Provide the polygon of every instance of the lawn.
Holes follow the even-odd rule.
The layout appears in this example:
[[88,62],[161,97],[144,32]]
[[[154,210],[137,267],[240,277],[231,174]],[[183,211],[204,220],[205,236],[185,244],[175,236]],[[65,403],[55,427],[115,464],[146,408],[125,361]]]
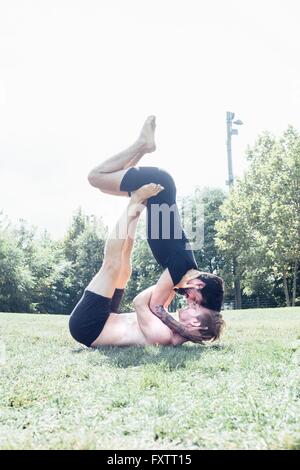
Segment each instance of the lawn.
[[204,346],[189,344],[178,347],[157,347],[103,348],[96,351],[81,348],[69,337],[66,316],[54,315],[0,314],[0,351],[6,346],[6,361],[0,368],[0,449],[283,449],[300,449],[300,308],[228,311],[224,315],[228,325],[221,343]]

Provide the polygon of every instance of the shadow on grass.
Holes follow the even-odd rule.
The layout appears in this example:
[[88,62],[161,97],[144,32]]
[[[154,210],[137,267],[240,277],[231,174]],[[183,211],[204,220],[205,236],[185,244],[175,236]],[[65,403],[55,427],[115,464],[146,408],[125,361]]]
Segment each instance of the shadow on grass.
[[[184,369],[187,363],[195,361],[200,361],[202,354],[208,350],[223,350],[225,346],[218,344],[214,345],[204,346],[194,345],[192,346],[184,345],[175,348],[171,346],[141,347],[124,347],[120,348],[112,347],[101,347],[96,350],[94,354],[99,354],[99,359],[103,359],[105,356],[105,362],[117,368],[137,367],[143,365],[161,365],[164,369],[173,370]],[[93,357],[93,364],[98,360]]]

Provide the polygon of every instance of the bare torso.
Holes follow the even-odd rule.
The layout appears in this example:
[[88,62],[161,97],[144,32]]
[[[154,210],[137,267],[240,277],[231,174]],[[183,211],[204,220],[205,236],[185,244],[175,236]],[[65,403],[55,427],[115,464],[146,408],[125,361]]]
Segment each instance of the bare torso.
[[101,333],[91,346],[95,347],[107,345],[123,346],[138,345],[142,346],[151,344],[171,345],[173,344],[172,340],[173,336],[171,330],[167,327],[157,318],[153,314],[153,319],[151,319],[151,324],[143,331],[138,321],[136,312],[129,313],[119,314],[111,313],[109,316]]

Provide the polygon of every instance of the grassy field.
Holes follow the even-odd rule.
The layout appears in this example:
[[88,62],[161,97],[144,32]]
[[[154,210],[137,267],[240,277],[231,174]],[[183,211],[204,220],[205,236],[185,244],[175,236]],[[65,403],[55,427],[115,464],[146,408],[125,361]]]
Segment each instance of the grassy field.
[[228,326],[223,339],[218,345],[200,346],[189,343],[180,347],[104,348],[96,351],[80,348],[69,336],[67,326],[68,318],[64,316],[13,314],[0,314],[0,329],[2,345],[6,346],[6,361],[0,368],[0,449],[281,449],[300,449],[300,308],[249,310],[224,313]]

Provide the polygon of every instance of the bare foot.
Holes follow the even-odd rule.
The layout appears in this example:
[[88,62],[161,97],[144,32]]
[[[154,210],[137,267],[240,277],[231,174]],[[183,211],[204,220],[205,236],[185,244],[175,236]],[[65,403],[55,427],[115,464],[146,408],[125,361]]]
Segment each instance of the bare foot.
[[142,149],[146,152],[144,153],[150,153],[155,151],[156,149],[155,140],[154,136],[156,125],[156,117],[152,115],[146,119],[146,120],[144,124],[140,135],[138,140],[141,144]]
[[163,190],[164,190],[164,187],[158,184],[152,183],[143,186],[134,192],[131,197],[131,201],[138,204],[143,202],[149,198],[155,196]]
[[156,125],[156,120],[155,116],[151,115],[146,119],[139,137],[137,141],[138,149],[136,153],[131,160],[124,165],[122,169],[125,169],[136,166],[140,160],[146,153],[150,153],[155,152],[156,148],[154,136]]

